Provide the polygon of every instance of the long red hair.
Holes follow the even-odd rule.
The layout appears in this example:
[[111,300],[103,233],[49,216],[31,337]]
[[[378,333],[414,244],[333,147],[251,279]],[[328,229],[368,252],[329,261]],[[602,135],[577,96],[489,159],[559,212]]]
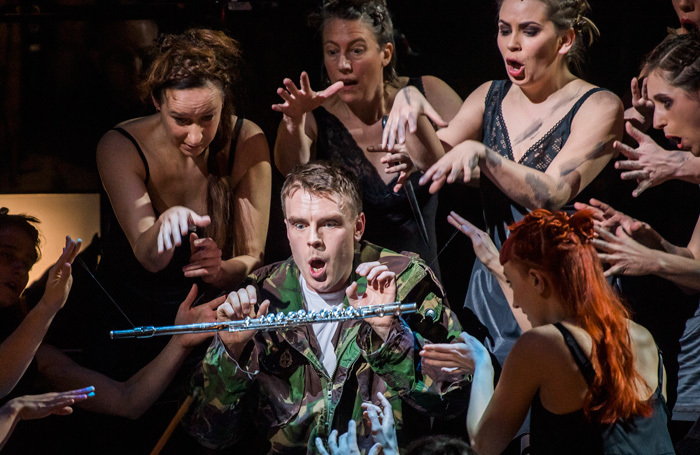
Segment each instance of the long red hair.
[[584,401],[583,412],[589,419],[602,423],[610,423],[637,415],[650,415],[651,407],[649,403],[638,398],[637,384],[647,384],[635,368],[628,326],[629,312],[607,282],[595,249],[589,240],[594,237],[592,211],[582,211],[570,216],[563,212],[552,213],[542,208],[531,212],[522,220],[510,226],[510,235],[503,245],[500,254],[501,265],[513,259],[529,267],[543,271],[550,279],[550,283],[565,305],[570,309],[576,321],[592,338],[591,362],[595,371],[595,377],[590,385]]

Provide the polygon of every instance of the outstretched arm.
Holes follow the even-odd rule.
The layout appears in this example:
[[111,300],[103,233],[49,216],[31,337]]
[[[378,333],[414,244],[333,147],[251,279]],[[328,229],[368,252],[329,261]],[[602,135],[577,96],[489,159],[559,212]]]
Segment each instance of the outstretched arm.
[[[94,385],[97,397],[79,405],[91,411],[133,418],[137,418],[144,413],[160,395],[170,382],[193,347],[210,337],[212,333],[175,335],[156,358],[124,382],[116,381],[92,370],[80,366],[58,349],[50,345],[42,344],[37,354],[40,374],[55,388],[64,389],[86,385]],[[225,297],[220,297],[202,305],[192,306],[197,294],[197,288],[194,284],[192,289],[180,306],[175,321],[175,325],[214,321],[217,307],[224,301]]]
[[62,254],[50,270],[44,294],[38,303],[29,313],[13,333],[4,341],[0,345],[0,397],[4,397],[14,388],[25,372],[35,355],[55,315],[64,305],[72,284],[71,265],[80,250],[81,240],[73,241],[68,235]]
[[499,257],[500,253],[487,233],[479,229],[468,221],[454,212],[451,212],[447,221],[461,232],[469,237],[471,241],[476,255],[489,271],[496,279],[508,303],[512,313],[523,333],[533,327],[521,309],[513,306],[513,292],[504,273]]
[[309,78],[307,72],[302,72],[300,78],[300,88],[292,81],[287,78],[283,80],[284,88],[278,88],[277,93],[285,102],[273,105],[272,109],[284,115],[278,129],[274,150],[274,160],[277,168],[284,176],[288,173],[298,164],[305,164],[312,158],[311,151],[316,135],[315,130],[316,125],[313,116],[307,116],[312,110],[320,106],[330,97],[343,87],[343,82],[339,81],[322,91],[316,92],[311,89]]
[[[423,346],[431,342],[447,343],[456,342],[462,329],[457,319],[443,300],[438,283],[432,280],[432,273],[420,261],[412,261],[408,267],[400,265],[402,272],[394,279],[398,284],[396,299],[403,302],[415,302],[424,318],[408,319],[411,326],[402,318],[394,316],[386,316],[382,318],[374,318],[374,331],[366,330],[368,324],[361,327],[357,337],[358,346],[363,350],[363,356],[374,372],[382,378],[390,388],[398,392],[402,399],[421,411],[434,416],[457,415],[467,407],[468,376],[459,373],[443,371],[418,361],[417,351]],[[372,335],[378,330],[386,329],[387,335],[385,339],[372,341]],[[391,256],[379,261],[387,264],[391,264]]]
[[3,448],[16,426],[20,420],[29,420],[43,418],[53,414],[60,415],[67,415],[72,413],[71,405],[82,401],[94,395],[94,387],[87,387],[87,388],[58,393],[54,392],[40,395],[27,395],[18,397],[9,401],[0,408],[0,450]]
[[596,92],[582,106],[572,122],[571,133],[565,145],[552,161],[545,172],[540,171],[504,158],[495,151],[478,142],[471,140],[459,143],[425,173],[421,181],[422,185],[431,181],[430,192],[436,192],[446,183],[451,183],[461,177],[466,183],[477,169],[483,172],[509,197],[527,209],[544,208],[556,211],[573,198],[593,180],[614,155],[613,142],[621,137],[622,123],[622,104],[614,94],[607,92]]
[[121,134],[115,131],[108,131],[99,142],[97,152],[97,163],[101,179],[119,223],[129,241],[135,256],[144,268],[152,272],[156,272],[166,267],[173,257],[175,248],[181,244],[183,236],[187,235],[189,226],[206,227],[211,221],[208,216],[203,216],[186,207],[172,206],[156,217],[145,183],[146,171],[133,144]]
[[680,287],[689,290],[696,291],[700,290],[700,261],[695,257],[688,257],[648,248],[633,239],[620,227],[613,233],[597,227],[596,231],[599,237],[592,241],[599,253],[600,259],[605,263],[610,264],[610,268],[605,272],[606,277],[617,274],[632,276],[649,275],[656,275],[671,281]]
[[464,341],[473,349],[475,368],[467,417],[467,427],[473,449],[481,455],[496,455],[501,453],[516,434],[525,419],[533,398],[542,383],[542,378],[546,373],[551,356],[546,356],[546,347],[542,342],[542,336],[531,330],[523,334],[514,345],[505,362],[495,391],[493,385],[494,377],[490,357],[485,347],[472,337],[463,334]]

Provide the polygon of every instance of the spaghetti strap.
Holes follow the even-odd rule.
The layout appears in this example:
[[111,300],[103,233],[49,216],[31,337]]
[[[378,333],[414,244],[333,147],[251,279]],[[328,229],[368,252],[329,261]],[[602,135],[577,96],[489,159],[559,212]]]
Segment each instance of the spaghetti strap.
[[120,127],[116,127],[112,130],[119,132],[125,137],[130,140],[135,147],[143,163],[145,168],[146,176],[144,183],[147,186],[150,178],[150,172],[148,164],[145,156],[143,152],[135,138],[129,133],[124,129]]
[[587,383],[590,386],[595,376],[595,372],[590,359],[585,354],[580,346],[570,331],[561,323],[559,321],[553,325],[561,332],[568,347]]
[[238,117],[234,127],[234,130],[232,135],[228,158],[227,169],[227,175],[231,175],[234,163],[234,157],[238,139],[242,127],[243,121],[243,117]]

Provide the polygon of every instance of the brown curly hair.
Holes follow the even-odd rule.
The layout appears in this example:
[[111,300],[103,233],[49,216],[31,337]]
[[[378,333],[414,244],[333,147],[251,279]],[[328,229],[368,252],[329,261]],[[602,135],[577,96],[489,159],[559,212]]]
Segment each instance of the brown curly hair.
[[161,104],[166,89],[184,89],[204,87],[209,81],[221,89],[223,97],[223,105],[220,123],[217,133],[211,145],[212,149],[218,151],[229,142],[232,130],[232,117],[234,113],[234,88],[238,81],[240,61],[240,53],[239,43],[222,32],[205,29],[190,29],[181,34],[162,34],[154,45],[154,58],[140,87],[144,100],[151,96]]

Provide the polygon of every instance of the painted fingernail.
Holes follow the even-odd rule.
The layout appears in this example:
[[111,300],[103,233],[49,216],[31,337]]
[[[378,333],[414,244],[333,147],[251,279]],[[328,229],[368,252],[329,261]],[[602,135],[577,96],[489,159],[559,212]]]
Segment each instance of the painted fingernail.
[[95,392],[89,392],[91,393],[87,394],[87,397],[93,397],[95,396]]

